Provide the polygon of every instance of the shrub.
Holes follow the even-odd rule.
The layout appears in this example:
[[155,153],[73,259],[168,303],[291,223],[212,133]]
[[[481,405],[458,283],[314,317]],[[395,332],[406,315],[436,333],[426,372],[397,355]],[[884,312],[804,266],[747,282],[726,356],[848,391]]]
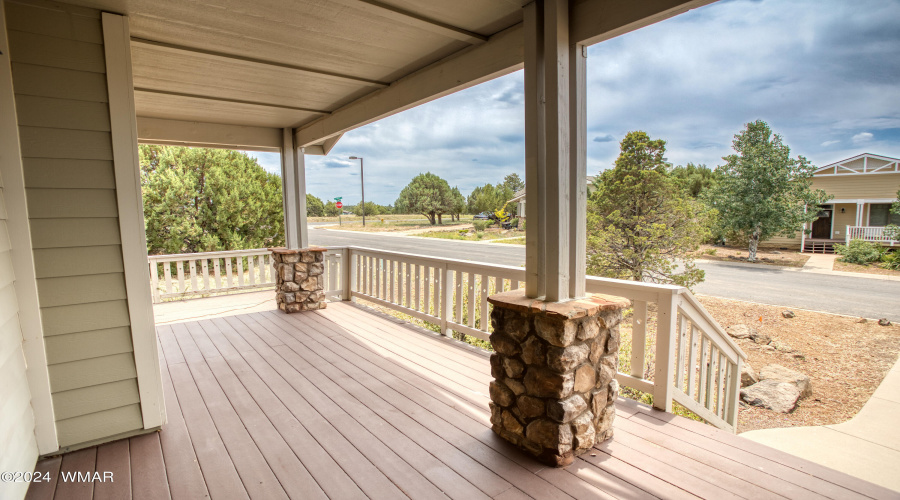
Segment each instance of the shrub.
[[855,239],[850,241],[847,245],[838,244],[834,245],[835,252],[842,256],[840,261],[853,264],[866,265],[881,260],[884,253],[883,247],[876,243],[859,239]]
[[490,222],[486,220],[477,220],[473,222],[473,225],[476,232],[482,232],[489,226]]
[[882,258],[883,266],[884,268],[894,270],[900,271],[900,251],[894,251],[890,252],[885,252]]

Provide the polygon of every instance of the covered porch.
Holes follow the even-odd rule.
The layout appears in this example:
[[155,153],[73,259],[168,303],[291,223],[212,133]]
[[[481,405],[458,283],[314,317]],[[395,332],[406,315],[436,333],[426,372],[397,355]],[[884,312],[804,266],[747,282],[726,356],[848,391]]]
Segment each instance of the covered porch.
[[[41,461],[36,470],[49,473],[54,481],[32,485],[28,499],[119,498],[401,498],[833,498],[894,498],[893,492],[711,427],[619,398],[613,438],[590,451],[565,470],[542,466],[491,432],[486,387],[491,378],[488,353],[348,302],[333,302],[324,310],[294,315],[282,314],[271,300],[269,310],[157,326],[168,420],[160,432],[131,438]],[[65,473],[114,471],[115,482],[73,483],[61,480]],[[206,299],[192,302],[202,311]]]

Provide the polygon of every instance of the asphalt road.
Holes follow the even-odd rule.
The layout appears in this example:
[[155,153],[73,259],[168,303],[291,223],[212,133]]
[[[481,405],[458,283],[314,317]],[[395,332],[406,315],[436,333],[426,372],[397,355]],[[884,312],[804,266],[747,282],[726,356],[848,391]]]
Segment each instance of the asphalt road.
[[[701,262],[698,266],[706,271],[706,281],[695,288],[696,293],[783,306],[872,318],[886,318],[900,323],[900,280],[884,280],[814,273],[774,267],[722,262]],[[516,266],[524,265],[525,249],[520,245],[488,244],[430,238],[407,237],[385,234],[326,230],[310,227],[311,244],[325,246],[341,246],[352,245],[401,252]]]

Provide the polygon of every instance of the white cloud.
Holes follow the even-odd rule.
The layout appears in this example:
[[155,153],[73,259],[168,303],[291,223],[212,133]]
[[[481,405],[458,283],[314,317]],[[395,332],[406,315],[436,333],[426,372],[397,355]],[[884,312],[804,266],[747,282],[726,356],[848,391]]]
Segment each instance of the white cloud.
[[862,132],[853,136],[851,139],[854,144],[858,144],[867,142],[871,141],[874,137],[872,133],[866,132]]
[[820,146],[825,147],[827,147],[838,143],[841,141],[835,140],[828,140],[830,141],[825,141],[820,144]]

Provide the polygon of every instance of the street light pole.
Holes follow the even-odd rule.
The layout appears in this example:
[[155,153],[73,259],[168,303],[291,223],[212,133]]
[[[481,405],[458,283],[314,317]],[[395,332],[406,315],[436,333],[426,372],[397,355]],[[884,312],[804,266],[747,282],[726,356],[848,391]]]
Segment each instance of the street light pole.
[[364,177],[363,158],[361,157],[351,156],[349,159],[353,160],[358,159],[360,162],[361,189],[362,199],[362,219],[363,225],[365,228],[365,213],[366,209],[365,205],[364,188]]

